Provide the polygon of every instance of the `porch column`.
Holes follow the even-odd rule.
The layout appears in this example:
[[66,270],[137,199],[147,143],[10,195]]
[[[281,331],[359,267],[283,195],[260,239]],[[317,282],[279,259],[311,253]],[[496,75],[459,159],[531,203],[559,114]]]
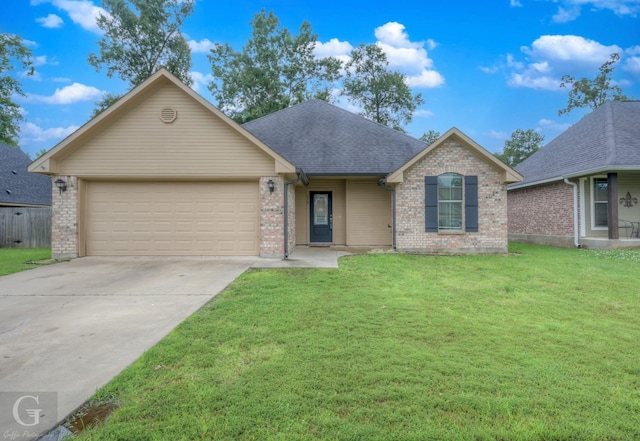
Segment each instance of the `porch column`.
[[618,177],[617,173],[607,173],[607,186],[608,190],[607,209],[608,235],[608,239],[619,239],[618,203]]

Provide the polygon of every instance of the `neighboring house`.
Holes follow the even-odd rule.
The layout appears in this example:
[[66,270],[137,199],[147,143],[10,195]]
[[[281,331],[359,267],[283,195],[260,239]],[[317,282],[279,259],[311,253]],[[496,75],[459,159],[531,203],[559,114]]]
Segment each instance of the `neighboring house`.
[[54,180],[65,180],[66,192],[54,192],[53,257],[73,257],[89,255],[257,255],[265,257],[286,257],[295,245],[394,246],[401,251],[462,253],[507,252],[507,184],[519,181],[520,176],[455,128],[430,145],[326,103],[314,99],[240,126],[165,70],[161,70],[31,164],[30,171],[51,175]]
[[31,162],[28,156],[18,147],[0,144],[0,248],[18,247],[22,248],[49,247],[51,243],[51,202],[52,198],[51,179],[46,176],[36,175],[28,172],[27,168]]
[[517,166],[516,170],[524,176],[524,180],[509,186],[509,240],[562,246],[605,247],[639,246],[638,229],[640,222],[640,107],[640,101],[610,101],[584,117],[562,134]]

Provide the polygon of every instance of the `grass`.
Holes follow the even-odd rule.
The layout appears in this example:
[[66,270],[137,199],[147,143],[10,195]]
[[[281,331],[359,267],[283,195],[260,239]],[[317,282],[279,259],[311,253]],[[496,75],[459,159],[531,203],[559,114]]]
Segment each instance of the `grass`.
[[103,440],[627,440],[640,439],[640,310],[637,263],[609,253],[512,244],[509,256],[451,256],[445,257],[377,254],[342,258],[338,270],[308,269],[257,270],[246,273],[96,394],[93,400],[116,402],[119,406],[106,423],[80,434],[80,439]]
[[40,264],[36,262],[46,261],[51,258],[51,250],[47,248],[25,249],[27,248],[0,248],[0,276],[6,275],[34,268]]

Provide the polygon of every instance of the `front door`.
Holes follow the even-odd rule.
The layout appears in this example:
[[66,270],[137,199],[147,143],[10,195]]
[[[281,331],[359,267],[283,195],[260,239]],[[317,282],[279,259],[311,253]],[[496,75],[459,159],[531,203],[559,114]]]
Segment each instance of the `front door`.
[[311,201],[310,206],[310,243],[332,243],[332,192],[310,192]]

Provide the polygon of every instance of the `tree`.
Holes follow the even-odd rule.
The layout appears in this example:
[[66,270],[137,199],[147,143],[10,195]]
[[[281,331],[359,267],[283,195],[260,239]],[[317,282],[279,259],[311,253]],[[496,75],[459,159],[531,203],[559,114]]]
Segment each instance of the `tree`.
[[318,59],[313,54],[317,38],[308,22],[303,22],[299,29],[298,35],[293,35],[285,28],[281,28],[277,17],[271,12],[267,13],[263,10],[251,20],[252,35],[240,52],[235,51],[228,43],[218,44],[211,50],[209,58],[215,80],[209,84],[209,88],[217,102],[217,106],[238,122],[243,123],[312,98],[329,99],[332,84],[340,78],[341,62],[333,57]]
[[370,45],[361,45],[351,52],[351,59],[346,65],[346,77],[344,81],[343,95],[347,96],[350,102],[362,107],[361,115],[367,118],[395,129],[404,131],[402,127],[411,122],[413,114],[417,107],[425,102],[420,94],[413,95],[406,82],[403,74],[389,70],[386,55],[379,46],[372,44]]
[[494,155],[503,162],[513,168],[537,151],[541,147],[545,136],[532,129],[523,130],[521,129],[516,129],[512,134],[510,139],[505,141],[505,144],[502,153],[495,153]]
[[21,37],[12,34],[0,33],[0,142],[9,145],[18,146],[19,124],[23,118],[20,110],[20,106],[13,101],[13,95],[24,95],[21,84],[12,73],[20,67],[27,70],[27,75],[32,75],[34,72],[31,50],[25,46]]
[[105,110],[117,101],[123,96],[119,94],[114,94],[107,92],[105,92],[100,99],[96,103],[91,115],[92,119],[101,113],[101,112]]
[[424,133],[419,139],[429,144],[431,144],[441,137],[441,133],[432,129],[427,132]]
[[619,61],[620,57],[619,53],[612,53],[609,60],[599,67],[600,74],[593,79],[583,78],[577,81],[572,75],[565,75],[562,77],[560,87],[564,88],[571,87],[568,98],[568,103],[567,107],[558,111],[558,115],[562,115],[568,113],[574,109],[588,107],[594,110],[603,104],[608,100],[622,100],[627,99],[622,90],[619,86],[611,84],[611,75],[615,69],[614,65]]
[[[107,75],[110,79],[115,74],[121,79],[129,83],[130,87],[135,87],[157,71],[160,67],[164,67],[186,84],[191,85],[192,81],[189,75],[191,64],[190,50],[180,28],[184,21],[193,11],[195,0],[103,0],[103,7],[108,14],[100,14],[96,24],[104,31],[104,35],[98,42],[100,49],[99,54],[89,53],[88,62],[99,72],[103,66],[107,66]],[[108,94],[95,105],[94,116],[103,110],[118,99],[119,95]]]

